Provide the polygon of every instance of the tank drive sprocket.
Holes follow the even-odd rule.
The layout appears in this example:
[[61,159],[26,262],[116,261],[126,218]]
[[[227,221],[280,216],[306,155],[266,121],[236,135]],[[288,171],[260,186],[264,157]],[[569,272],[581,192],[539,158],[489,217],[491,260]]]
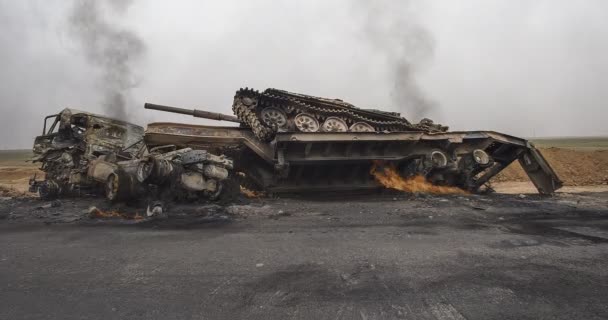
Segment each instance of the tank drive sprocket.
[[262,141],[267,142],[273,139],[278,129],[276,124],[269,126],[260,121],[260,117],[254,112],[257,105],[257,100],[254,98],[257,93],[256,91],[245,88],[238,91],[234,99],[233,108],[234,114],[247,126],[251,128],[255,136]]

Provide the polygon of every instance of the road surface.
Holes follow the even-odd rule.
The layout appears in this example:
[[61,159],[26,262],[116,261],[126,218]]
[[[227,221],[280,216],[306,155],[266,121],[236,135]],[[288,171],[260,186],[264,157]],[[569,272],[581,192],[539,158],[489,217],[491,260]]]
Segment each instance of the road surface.
[[137,221],[118,219],[91,219],[85,214],[92,200],[63,201],[52,208],[36,200],[4,199],[0,204],[0,273],[0,319],[443,319],[608,319],[608,194],[562,195],[555,198],[515,195],[419,197],[388,195],[344,198],[255,200],[237,205],[192,205],[171,208],[172,217],[162,221]]

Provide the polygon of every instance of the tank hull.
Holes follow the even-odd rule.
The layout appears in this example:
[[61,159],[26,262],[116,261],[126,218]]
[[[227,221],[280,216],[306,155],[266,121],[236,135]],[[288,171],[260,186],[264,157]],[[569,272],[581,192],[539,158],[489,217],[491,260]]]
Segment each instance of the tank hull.
[[236,92],[232,108],[235,115],[241,122],[250,127],[259,140],[270,142],[278,132],[305,132],[310,133],[333,132],[390,132],[411,131],[434,132],[446,132],[448,127],[436,124],[431,119],[424,119],[419,123],[413,124],[398,113],[369,109],[361,109],[339,99],[329,99],[269,88],[261,92],[246,88]]

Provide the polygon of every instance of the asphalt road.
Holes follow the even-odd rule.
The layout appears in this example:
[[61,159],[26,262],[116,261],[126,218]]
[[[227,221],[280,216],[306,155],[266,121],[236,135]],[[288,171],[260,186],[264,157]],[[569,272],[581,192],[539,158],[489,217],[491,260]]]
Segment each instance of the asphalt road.
[[41,204],[32,200],[4,200],[0,205],[4,219],[0,221],[0,319],[429,319],[608,319],[608,194],[565,196],[550,199],[510,196],[424,197],[397,197],[389,196],[322,199],[261,200],[235,206],[173,207],[171,219],[163,221],[130,221],[118,219],[88,219],[85,213],[90,200],[64,201],[58,207],[35,209]]

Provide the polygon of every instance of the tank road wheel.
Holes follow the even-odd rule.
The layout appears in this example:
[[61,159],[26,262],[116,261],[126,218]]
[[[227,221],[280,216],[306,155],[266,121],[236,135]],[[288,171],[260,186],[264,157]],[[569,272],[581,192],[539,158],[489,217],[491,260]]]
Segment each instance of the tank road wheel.
[[267,107],[261,111],[261,117],[265,124],[271,127],[275,126],[275,124],[277,128],[284,128],[287,123],[287,118],[284,112],[277,108],[271,107]]
[[233,108],[238,118],[251,128],[255,136],[260,140],[264,142],[271,141],[274,137],[276,133],[276,128],[274,129],[266,126],[260,122],[254,111],[250,110],[248,107],[241,103],[237,103]]
[[317,132],[319,129],[319,123],[313,116],[303,113],[299,113],[294,119],[295,125],[298,130],[302,132]]
[[364,122],[356,122],[358,123],[354,123],[350,128],[350,131],[355,132],[373,132],[375,131],[373,127],[370,125]]
[[344,132],[348,131],[348,127],[346,123],[346,122],[339,118],[335,117],[328,117],[323,124],[322,129],[326,132]]
[[490,162],[491,158],[490,157],[485,151],[480,149],[477,149],[472,152],[473,161],[474,160],[478,165],[482,166],[486,166],[491,163]]
[[430,157],[431,164],[433,168],[442,168],[446,167],[448,163],[448,159],[445,153],[441,151],[437,150],[431,152]]

